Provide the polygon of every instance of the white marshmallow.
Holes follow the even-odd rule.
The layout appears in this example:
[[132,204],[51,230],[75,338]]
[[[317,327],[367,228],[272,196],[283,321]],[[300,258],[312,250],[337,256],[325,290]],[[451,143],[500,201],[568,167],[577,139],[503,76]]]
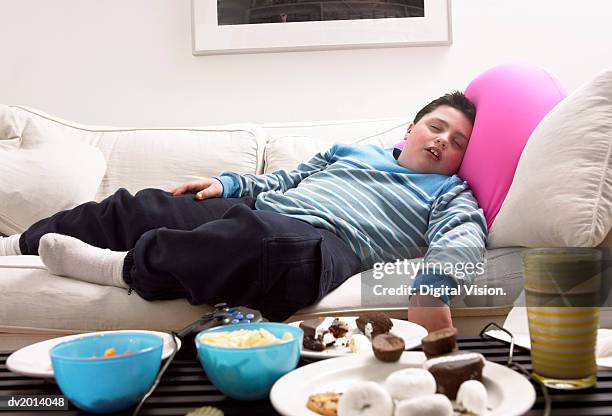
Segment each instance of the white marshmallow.
[[408,368],[402,370],[396,371],[390,374],[385,381],[384,385],[387,390],[395,400],[404,400],[426,395],[433,395],[436,391],[436,382],[434,377],[429,371],[419,368]]
[[354,384],[344,391],[338,403],[338,416],[392,416],[393,410],[393,400],[387,391],[377,383],[373,382],[364,382],[366,383]]
[[460,385],[457,395],[456,402],[459,408],[474,415],[484,415],[487,407],[487,392],[485,386],[480,382],[476,380],[467,380]]
[[364,332],[366,336],[370,339],[372,338],[373,328],[372,324],[369,322],[365,324],[364,331]]
[[401,401],[395,405],[395,409],[394,416],[453,416],[453,409],[451,401],[444,395],[440,394],[434,394],[432,395],[422,396],[415,398]]

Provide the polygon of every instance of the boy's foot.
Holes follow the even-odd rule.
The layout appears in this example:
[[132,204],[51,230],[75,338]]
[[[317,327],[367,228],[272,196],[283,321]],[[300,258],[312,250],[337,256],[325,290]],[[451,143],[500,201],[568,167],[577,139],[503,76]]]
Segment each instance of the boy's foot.
[[42,236],[39,243],[39,254],[43,262],[47,267],[50,273],[102,285],[128,288],[122,277],[122,270],[125,257],[128,252],[118,252],[92,246],[73,237],[52,233]]
[[21,234],[16,234],[6,237],[0,237],[0,256],[21,255],[21,251],[19,245],[19,241]]

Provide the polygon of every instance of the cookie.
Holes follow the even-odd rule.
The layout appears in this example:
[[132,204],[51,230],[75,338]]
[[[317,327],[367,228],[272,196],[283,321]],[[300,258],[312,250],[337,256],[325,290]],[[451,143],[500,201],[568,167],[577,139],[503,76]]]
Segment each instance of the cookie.
[[333,392],[326,392],[322,393],[316,394],[310,396],[307,403],[307,407],[312,411],[324,416],[337,416],[338,401],[340,400],[341,394]]

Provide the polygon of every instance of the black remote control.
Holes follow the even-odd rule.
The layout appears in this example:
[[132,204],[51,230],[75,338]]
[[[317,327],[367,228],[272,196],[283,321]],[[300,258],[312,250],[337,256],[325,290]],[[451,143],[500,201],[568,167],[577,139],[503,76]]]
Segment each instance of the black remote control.
[[182,339],[190,334],[194,335],[203,330],[219,326],[243,323],[247,323],[268,322],[257,309],[256,310],[241,306],[233,307],[228,307],[226,303],[214,304],[214,310],[204,315],[198,320],[177,332],[178,337]]

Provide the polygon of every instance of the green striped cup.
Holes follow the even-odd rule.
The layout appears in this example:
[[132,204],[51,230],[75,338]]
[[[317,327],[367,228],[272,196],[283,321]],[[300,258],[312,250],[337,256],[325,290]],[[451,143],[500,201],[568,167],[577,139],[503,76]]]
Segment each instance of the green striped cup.
[[595,354],[597,333],[599,318],[599,301],[601,281],[601,253],[597,249],[577,248],[565,248],[561,249],[540,249],[526,250],[522,255],[525,291],[531,344],[531,354],[534,376],[548,387],[563,389],[577,389],[590,387],[595,384],[597,371]]

